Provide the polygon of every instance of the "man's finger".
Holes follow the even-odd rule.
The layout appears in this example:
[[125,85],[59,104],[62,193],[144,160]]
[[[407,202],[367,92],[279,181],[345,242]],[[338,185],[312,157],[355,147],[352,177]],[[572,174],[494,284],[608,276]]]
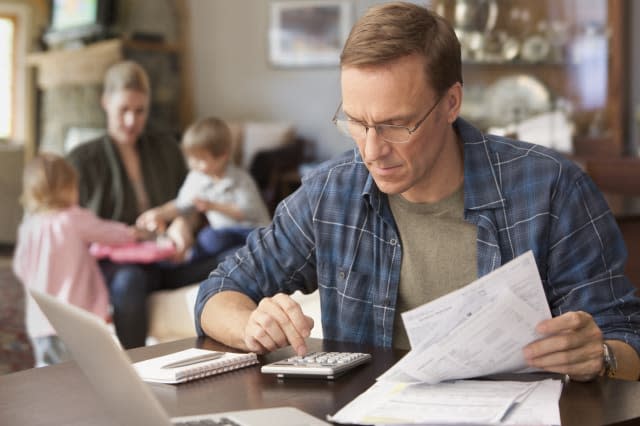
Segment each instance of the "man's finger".
[[553,318],[541,321],[536,327],[537,332],[543,335],[551,335],[578,329],[583,328],[591,324],[595,324],[591,315],[585,312],[579,311],[572,311]]
[[304,314],[299,304],[288,295],[284,294],[278,294],[272,298],[273,302],[278,305],[287,319],[283,324],[283,328],[288,340],[298,355],[305,355],[307,350],[305,338],[309,336],[314,321]]
[[269,299],[263,299],[256,310],[251,317],[251,321],[257,326],[255,332],[258,339],[262,341],[265,335],[270,343],[272,341],[276,348],[283,347],[289,344],[287,337],[283,329],[283,322],[286,318],[279,310],[276,305],[275,307],[269,307]]
[[[298,304],[285,295],[278,295],[271,298],[263,299],[260,303],[258,309],[269,314],[267,316],[275,322],[266,324],[267,318],[261,317],[263,325],[272,338],[282,347],[291,344],[298,355],[306,353],[306,346],[304,340],[304,336],[298,332],[298,326],[294,321],[301,316],[306,325],[304,317]],[[300,315],[295,315],[296,308]],[[288,298],[293,304],[289,304]]]

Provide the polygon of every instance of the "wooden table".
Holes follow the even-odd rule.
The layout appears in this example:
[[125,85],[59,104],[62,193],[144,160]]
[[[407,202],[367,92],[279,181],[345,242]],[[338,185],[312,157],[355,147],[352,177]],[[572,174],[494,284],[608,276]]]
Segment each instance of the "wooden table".
[[[341,343],[310,339],[308,344],[312,350],[365,350],[373,353],[373,361],[334,381],[303,379],[278,380],[275,376],[261,374],[257,366],[179,385],[149,385],[171,416],[254,408],[261,408],[285,405],[294,406],[321,418],[334,413],[374,383],[374,379],[401,357],[404,352],[363,347]],[[0,376],[0,424],[5,426],[16,425],[110,425],[102,410],[97,397],[74,362]],[[565,386],[560,402],[562,426],[621,425],[640,425],[640,382],[631,382],[602,378],[590,383],[571,382]],[[132,360],[136,361],[190,347],[198,347],[221,350],[226,348],[210,339],[186,339],[128,351]],[[290,349],[284,349],[260,358],[264,362],[270,362],[292,355]]]

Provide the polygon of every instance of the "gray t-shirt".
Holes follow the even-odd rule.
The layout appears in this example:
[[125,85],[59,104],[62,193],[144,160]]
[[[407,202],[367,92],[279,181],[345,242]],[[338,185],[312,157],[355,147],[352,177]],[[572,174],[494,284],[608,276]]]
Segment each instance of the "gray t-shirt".
[[403,250],[400,281],[396,306],[394,325],[393,347],[410,350],[410,344],[400,314],[405,311],[419,306],[473,282],[477,277],[476,239],[477,227],[464,221],[463,217],[464,205],[464,193],[462,185],[455,193],[436,203],[410,203],[400,195],[389,195],[390,204],[399,232]]

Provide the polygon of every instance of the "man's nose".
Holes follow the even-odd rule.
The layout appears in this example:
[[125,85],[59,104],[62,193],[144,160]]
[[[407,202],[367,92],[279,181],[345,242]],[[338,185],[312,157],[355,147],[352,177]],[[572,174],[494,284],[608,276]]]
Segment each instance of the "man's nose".
[[374,160],[386,154],[388,150],[388,144],[379,134],[375,127],[368,127],[365,135],[364,142],[364,152],[366,160]]

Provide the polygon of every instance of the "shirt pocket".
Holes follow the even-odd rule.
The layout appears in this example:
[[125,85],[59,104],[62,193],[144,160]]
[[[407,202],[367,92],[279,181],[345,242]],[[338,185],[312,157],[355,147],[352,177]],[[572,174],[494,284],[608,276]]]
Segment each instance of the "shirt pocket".
[[320,264],[319,269],[319,285],[323,310],[323,327],[327,338],[365,343],[371,343],[374,336],[375,322],[373,307],[375,299],[374,288],[370,275],[339,265]]

